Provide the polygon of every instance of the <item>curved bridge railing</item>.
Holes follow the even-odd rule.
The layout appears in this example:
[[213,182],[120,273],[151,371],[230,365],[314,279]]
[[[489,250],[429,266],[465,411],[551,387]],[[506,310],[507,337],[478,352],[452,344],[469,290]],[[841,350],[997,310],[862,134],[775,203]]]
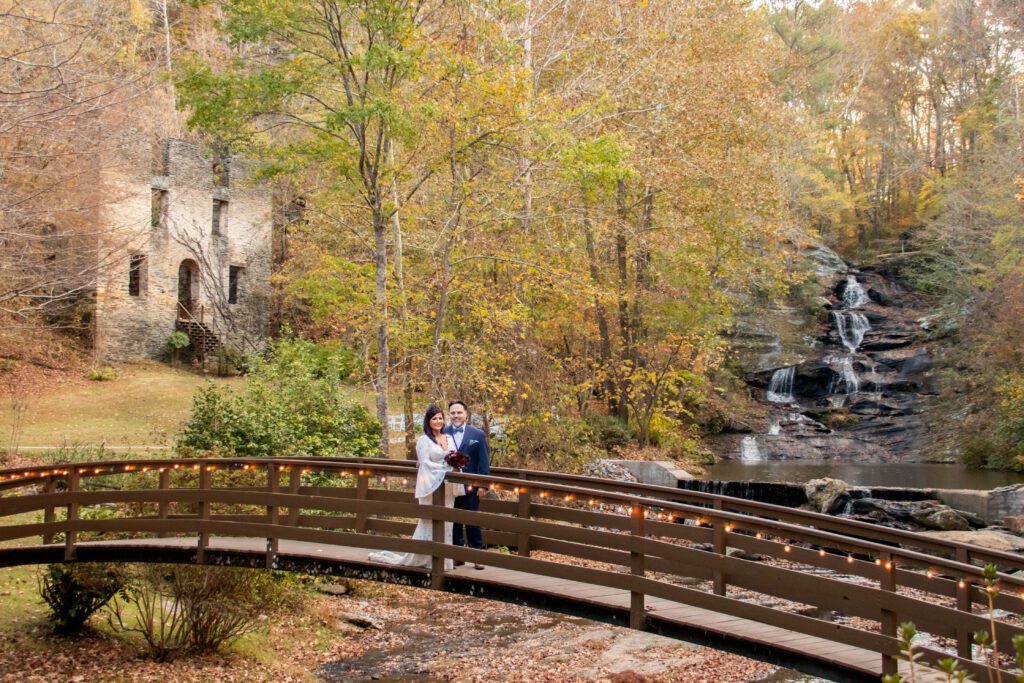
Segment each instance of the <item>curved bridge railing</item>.
[[[51,559],[73,562],[88,543],[132,538],[186,540],[194,550],[194,561],[204,564],[213,537],[265,540],[264,566],[276,567],[284,543],[300,542],[431,555],[430,586],[445,588],[444,558],[448,558],[629,592],[629,626],[649,628],[651,600],[670,601],[876,653],[878,672],[894,672],[898,624],[908,620],[935,639],[933,647],[916,648],[929,663],[951,656],[978,678],[990,673],[972,657],[971,635],[978,631],[994,632],[999,655],[991,660],[1008,677],[1014,635],[1024,635],[1020,622],[1024,597],[1024,561],[1020,556],[783,507],[670,488],[535,471],[496,469],[490,478],[452,473],[450,480],[492,489],[478,513],[445,508],[439,491],[432,506],[419,505],[412,497],[413,463],[370,459],[220,459],[138,460],[0,470],[0,565],[37,563],[43,548]],[[481,525],[488,544],[514,549],[514,554],[479,551],[410,538],[416,518],[432,518],[437,539],[445,521]],[[987,588],[980,564],[997,564],[997,589]],[[730,548],[766,558],[759,563],[729,554]],[[827,621],[806,614],[825,612],[839,616]]]

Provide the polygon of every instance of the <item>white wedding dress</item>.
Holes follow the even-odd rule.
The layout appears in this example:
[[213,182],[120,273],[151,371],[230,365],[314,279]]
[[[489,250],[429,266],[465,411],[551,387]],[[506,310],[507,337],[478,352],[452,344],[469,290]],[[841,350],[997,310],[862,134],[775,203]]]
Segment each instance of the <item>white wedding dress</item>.
[[[426,435],[421,435],[415,444],[418,462],[415,496],[421,505],[432,505],[432,493],[443,485],[445,489],[444,503],[445,507],[453,507],[455,495],[461,495],[457,490],[463,488],[461,484],[444,483],[445,475],[453,469],[444,460],[445,455],[454,448],[448,435],[443,435],[443,446],[436,443]],[[391,551],[379,551],[369,554],[369,560],[392,565],[419,567],[431,567],[431,556],[412,553],[399,553]],[[415,540],[432,540],[432,520],[420,519],[412,537]],[[450,545],[452,541],[452,522],[444,522],[444,542]],[[445,570],[453,569],[453,561],[445,558]]]

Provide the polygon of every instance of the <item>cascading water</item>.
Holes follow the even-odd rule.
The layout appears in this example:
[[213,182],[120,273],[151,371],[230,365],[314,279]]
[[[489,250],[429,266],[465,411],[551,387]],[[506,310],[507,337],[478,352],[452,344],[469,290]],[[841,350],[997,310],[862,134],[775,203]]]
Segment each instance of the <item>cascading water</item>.
[[854,309],[869,303],[870,299],[863,287],[857,280],[853,274],[848,274],[847,279],[842,298],[845,309]]
[[871,328],[869,321],[865,315],[852,310],[869,302],[870,299],[862,286],[853,274],[848,274],[842,297],[844,310],[833,311],[832,316],[840,342],[847,351],[846,355],[835,355],[825,360],[837,368],[837,376],[829,387],[830,402],[833,407],[840,407],[845,404],[847,397],[857,393],[861,384],[853,365],[853,355],[861,345],[865,335]]
[[763,459],[755,436],[746,436],[741,440],[740,459],[742,463],[755,463],[763,461]]
[[792,403],[796,400],[793,394],[793,386],[796,370],[795,366],[776,369],[772,376],[766,396],[767,400],[773,403]]
[[837,375],[829,386],[830,402],[833,407],[840,407],[845,404],[846,397],[857,393],[860,388],[860,380],[854,368],[852,355],[837,355],[826,358],[826,362],[836,367]]
[[870,323],[864,314],[851,311],[832,311],[832,318],[835,323],[838,335],[842,344],[852,355],[862,343],[865,334],[870,328]]

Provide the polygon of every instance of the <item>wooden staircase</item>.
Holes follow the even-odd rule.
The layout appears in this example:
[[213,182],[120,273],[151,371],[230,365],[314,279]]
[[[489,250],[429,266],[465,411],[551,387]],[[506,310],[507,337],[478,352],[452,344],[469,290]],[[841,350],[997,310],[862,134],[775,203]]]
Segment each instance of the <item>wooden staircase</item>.
[[194,319],[188,320],[178,319],[176,323],[176,329],[185,333],[189,337],[191,350],[195,356],[200,357],[216,353],[222,345],[220,337],[209,327],[204,323]]
[[208,324],[205,319],[205,306],[198,306],[198,318],[193,312],[196,308],[195,304],[190,302],[187,306],[179,301],[178,314],[175,326],[177,330],[184,332],[188,336],[190,343],[190,349],[194,357],[205,359],[208,355],[216,353],[223,345],[221,337],[215,330],[212,318]]

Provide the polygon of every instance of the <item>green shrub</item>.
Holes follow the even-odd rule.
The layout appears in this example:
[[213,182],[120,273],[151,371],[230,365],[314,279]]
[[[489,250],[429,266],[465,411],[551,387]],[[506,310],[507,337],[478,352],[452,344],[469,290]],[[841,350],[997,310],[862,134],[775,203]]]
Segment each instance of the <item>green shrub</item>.
[[611,451],[617,447],[624,447],[631,443],[633,436],[629,427],[625,422],[613,416],[601,415],[589,415],[584,419],[591,433],[590,439],[592,443],[607,451]]
[[521,420],[511,421],[506,425],[507,449],[495,455],[495,463],[503,466],[514,467],[526,467],[567,472],[580,471],[584,463],[605,454],[592,444],[593,435],[587,423],[583,420],[567,418],[553,418],[545,416],[531,416]]
[[65,634],[73,633],[82,627],[89,617],[125,588],[128,576],[117,564],[74,564],[68,565],[54,564],[47,567],[39,578],[38,588],[40,596],[50,609],[49,617],[56,633]]
[[178,365],[181,350],[190,345],[190,340],[187,334],[180,330],[176,330],[165,339],[164,348],[173,367]]
[[203,452],[219,449],[226,453],[246,457],[303,455],[308,456],[344,455],[362,457],[375,455],[378,451],[381,427],[364,407],[346,399],[339,383],[350,371],[348,354],[328,352],[311,342],[303,340],[283,340],[273,345],[270,361],[254,357],[250,361],[249,381],[245,390],[237,394],[219,390],[212,385],[197,393],[190,418],[183,427],[177,441],[177,448]]
[[115,369],[109,366],[107,366],[100,368],[95,368],[88,371],[87,378],[92,381],[114,381],[117,377],[117,373]]
[[684,431],[675,431],[662,434],[659,447],[671,459],[704,466],[713,464],[717,461],[714,453],[703,444],[697,431],[697,426],[693,425],[688,434]]

